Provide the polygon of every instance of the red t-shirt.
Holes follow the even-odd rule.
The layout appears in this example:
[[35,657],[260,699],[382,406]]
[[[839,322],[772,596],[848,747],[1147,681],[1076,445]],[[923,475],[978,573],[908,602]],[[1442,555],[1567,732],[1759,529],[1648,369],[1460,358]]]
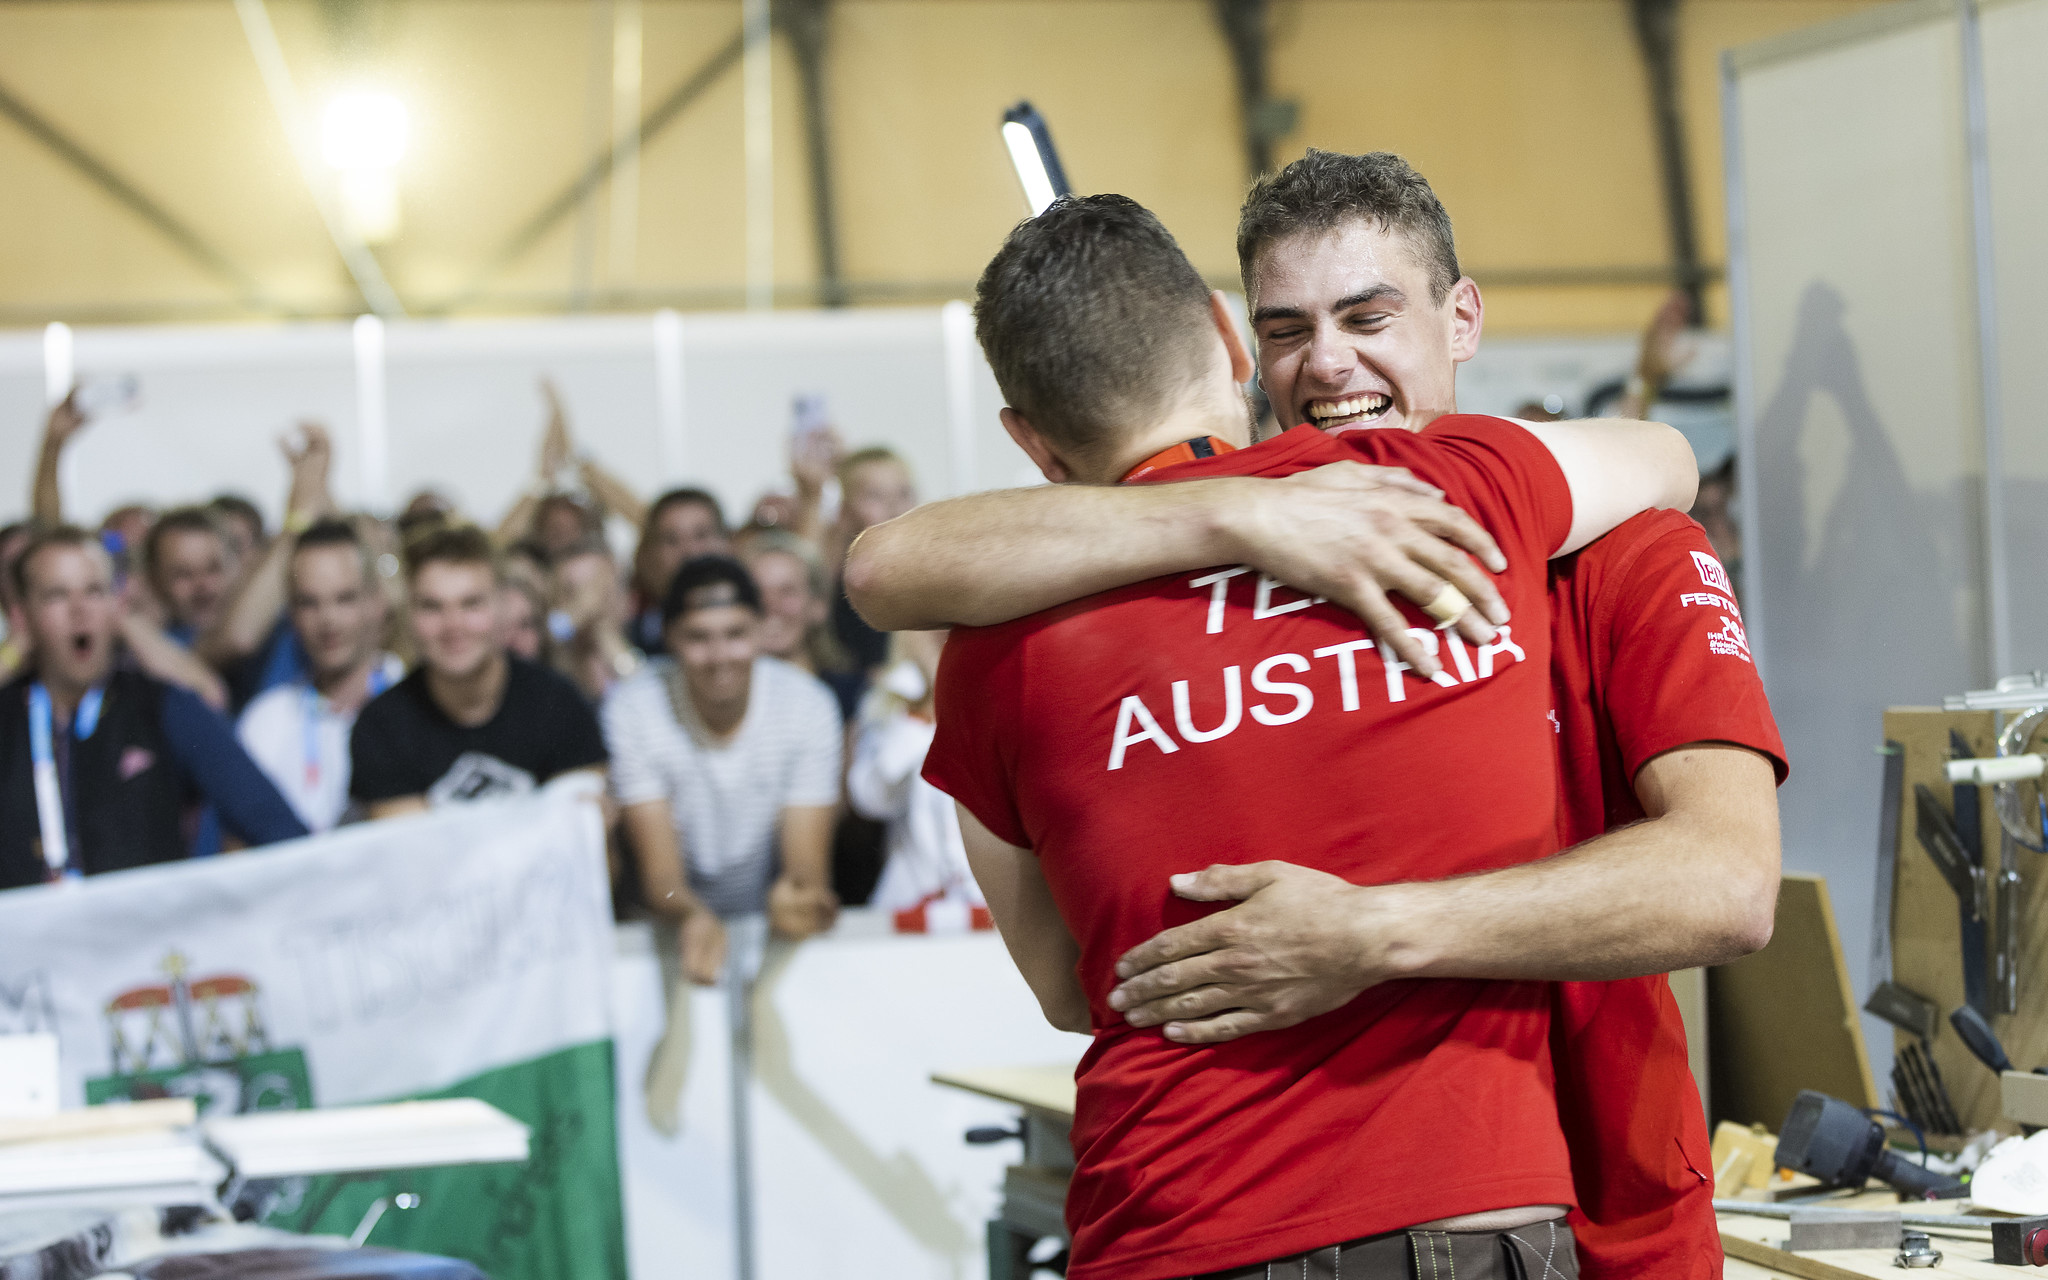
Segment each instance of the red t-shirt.
[[1447,1216],[1514,1206],[1574,1203],[1549,1064],[1547,984],[1449,980],[1390,982],[1296,1027],[1198,1048],[1130,1027],[1105,1005],[1119,955],[1157,932],[1220,908],[1174,899],[1169,875],[1280,855],[1359,884],[1431,879],[1531,862],[1557,847],[1545,560],[1569,530],[1572,503],[1558,467],[1531,434],[1500,419],[1449,417],[1421,434],[1376,431],[1337,439],[1303,426],[1261,446],[1173,467],[1161,479],[1290,473],[1345,458],[1410,468],[1493,531],[1510,563],[1499,584],[1516,621],[1484,648],[1433,630],[1405,603],[1417,632],[1447,646],[1445,673],[1430,682],[1382,659],[1356,617],[1235,567],[1157,578],[992,628],[954,630],[938,672],[938,729],[924,772],[1004,841],[1033,849],[1081,954],[1077,975],[1090,1003],[1095,1038],[1079,1069],[1069,1216],[1073,1280],[1151,1280],[1258,1262]]
[[[1590,546],[1552,563],[1553,671],[1561,764],[1560,844],[1568,847],[1644,817],[1632,785],[1638,768],[1661,752],[1696,742],[1724,741],[1769,755],[1782,783],[1786,755],[1744,638],[1732,585],[1700,526],[1676,511],[1655,511],[1636,516]],[[1552,1035],[1560,1117],[1570,1147],[1580,1208],[1571,1216],[1584,1280],[1642,1276],[1708,1278],[1721,1275],[1722,1257],[1714,1214],[1710,1141],[1688,1060],[1683,1021],[1664,975],[1618,981],[1556,984]]]

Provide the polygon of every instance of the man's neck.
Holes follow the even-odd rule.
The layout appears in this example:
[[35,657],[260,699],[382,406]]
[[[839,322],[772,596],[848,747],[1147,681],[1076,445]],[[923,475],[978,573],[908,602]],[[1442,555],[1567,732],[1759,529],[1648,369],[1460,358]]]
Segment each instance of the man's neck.
[[1188,407],[1167,416],[1146,431],[1134,435],[1098,468],[1089,468],[1087,474],[1076,472],[1073,478],[1083,483],[1116,484],[1131,470],[1161,451],[1186,440],[1212,435],[1240,448],[1249,445],[1251,438],[1248,412],[1240,405],[1234,412],[1227,405],[1199,409]]
[[509,673],[509,662],[504,652],[495,652],[473,672],[458,676],[450,676],[429,666],[426,679],[427,690],[435,703],[451,720],[466,727],[475,727],[485,724],[496,715],[502,703]]
[[50,698],[54,720],[60,726],[69,724],[79,704],[94,685],[90,683],[79,683],[60,677],[44,677],[42,682]]
[[315,672],[312,678],[312,684],[316,692],[337,711],[350,712],[358,710],[368,699],[370,674],[377,664],[380,655],[373,651],[353,665],[328,672]]

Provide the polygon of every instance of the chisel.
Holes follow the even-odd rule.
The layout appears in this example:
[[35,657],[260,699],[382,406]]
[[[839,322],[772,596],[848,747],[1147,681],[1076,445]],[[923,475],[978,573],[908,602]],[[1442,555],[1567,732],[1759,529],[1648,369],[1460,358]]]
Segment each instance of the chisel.
[[[1976,965],[1964,964],[1965,1000],[1981,1014],[1988,1015],[1996,1010],[1988,971],[1991,965],[1989,879],[1986,875],[1979,787],[1971,780],[1952,784],[1952,820],[1956,834],[1975,877],[1978,907],[1973,915],[1963,921],[1961,945],[1966,958],[1977,957]],[[1950,729],[1951,759],[1967,759],[1976,755],[1959,731]]]

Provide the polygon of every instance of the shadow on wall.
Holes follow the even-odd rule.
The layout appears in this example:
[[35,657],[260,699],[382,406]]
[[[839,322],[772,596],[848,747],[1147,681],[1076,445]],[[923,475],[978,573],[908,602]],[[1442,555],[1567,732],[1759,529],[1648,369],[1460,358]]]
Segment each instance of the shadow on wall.
[[[1827,875],[1858,996],[1870,988],[1869,953],[1880,779],[1881,712],[1886,705],[1939,704],[1940,696],[1983,685],[1974,583],[1982,581],[1973,532],[1979,525],[1980,501],[1974,477],[1916,487],[1906,474],[1845,323],[1846,301],[1833,286],[1815,280],[1801,297],[1793,345],[1757,421],[1758,538],[1750,545],[1768,621],[1767,686],[1793,767],[1780,801],[1787,866]],[[1810,461],[1836,446],[1841,478],[1821,518],[1811,519],[1808,505],[1827,500],[1817,489],[1829,481]],[[1964,438],[1965,424],[1953,421],[1889,425]],[[1830,400],[1848,437],[1845,455],[1822,413]],[[1911,370],[1880,370],[1879,385],[1915,376]]]

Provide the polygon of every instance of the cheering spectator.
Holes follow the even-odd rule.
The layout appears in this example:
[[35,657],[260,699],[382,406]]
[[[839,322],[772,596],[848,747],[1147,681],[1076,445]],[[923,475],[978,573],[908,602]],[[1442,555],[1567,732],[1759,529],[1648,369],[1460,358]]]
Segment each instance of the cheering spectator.
[[352,732],[350,794],[376,819],[423,810],[431,805],[525,793],[563,773],[601,769],[607,757],[595,715],[571,683],[549,668],[506,654],[500,593],[503,582],[490,538],[474,526],[452,526],[423,536],[408,549],[411,625],[421,666],[363,708]]
[[730,535],[721,506],[713,495],[703,489],[681,488],[662,493],[647,509],[634,562],[634,583],[638,599],[629,639],[650,657],[665,652],[662,609],[670,581],[683,563],[702,556],[727,554],[730,547]]
[[[838,465],[842,497],[835,538],[830,549],[835,565],[843,565],[846,550],[862,531],[910,511],[917,503],[914,482],[907,464],[892,450],[878,445],[853,452]],[[888,658],[887,634],[872,629],[856,612],[842,590],[835,593],[832,616],[834,634],[862,673],[870,672]]]
[[949,903],[963,921],[985,903],[967,862],[954,801],[920,776],[935,730],[932,691],[945,632],[900,632],[891,638],[895,659],[885,668],[862,708],[846,782],[850,806],[864,817],[886,823],[886,861],[869,905],[894,912]]
[[656,659],[612,691],[602,710],[613,757],[612,784],[638,862],[644,899],[653,910],[680,923],[685,971],[698,982],[713,982],[725,954],[723,918],[766,910],[777,933],[802,938],[829,928],[839,905],[830,888],[830,842],[839,793],[842,729],[831,695],[806,672],[760,651],[762,604],[755,581],[735,559],[713,556],[688,561],[675,574],[661,608],[669,656]]
[[202,507],[181,507],[162,513],[151,527],[143,543],[143,567],[147,581],[164,611],[166,633],[183,645],[194,646],[223,618],[235,570],[226,540],[213,514]]
[[237,564],[250,564],[268,548],[268,536],[260,509],[246,497],[229,492],[214,497],[205,507],[214,515],[228,542],[231,556]]
[[554,606],[548,616],[548,631],[554,642],[555,667],[570,678],[593,704],[599,702],[616,681],[631,675],[640,665],[640,655],[624,638],[625,598],[616,558],[601,537],[591,537],[555,557],[553,574]]
[[385,601],[370,552],[349,522],[326,519],[297,536],[288,561],[289,621],[306,659],[306,673],[298,679],[274,686],[251,701],[237,727],[242,743],[310,830],[323,831],[340,824],[349,805],[350,733],[361,707],[403,678],[403,664],[380,648],[386,618]]
[[[289,568],[293,561],[296,535],[333,511],[334,505],[329,488],[332,448],[326,429],[316,422],[301,423],[297,442],[288,436],[279,442],[291,475],[282,536],[259,548],[262,558],[241,577],[216,621],[201,632],[193,645],[198,654],[226,676],[232,700],[238,708],[269,688],[304,681],[308,656],[287,618]],[[212,510],[215,528],[226,529],[217,499]]]
[[553,665],[553,643],[548,631],[548,607],[540,585],[533,579],[509,572],[499,590],[498,601],[505,648],[513,656],[527,661]]
[[228,723],[189,692],[116,665],[116,639],[123,617],[110,558],[94,535],[65,525],[34,537],[13,566],[14,587],[33,648],[32,667],[0,692],[0,888],[178,860],[190,853],[183,831],[186,812],[198,800],[210,801],[232,833],[253,845],[305,835],[305,827],[241,747]]
[[763,652],[791,663],[830,682],[828,677],[851,666],[829,627],[832,582],[824,561],[812,543],[776,527],[755,530],[745,541],[739,556],[759,586],[764,609],[759,641]]

